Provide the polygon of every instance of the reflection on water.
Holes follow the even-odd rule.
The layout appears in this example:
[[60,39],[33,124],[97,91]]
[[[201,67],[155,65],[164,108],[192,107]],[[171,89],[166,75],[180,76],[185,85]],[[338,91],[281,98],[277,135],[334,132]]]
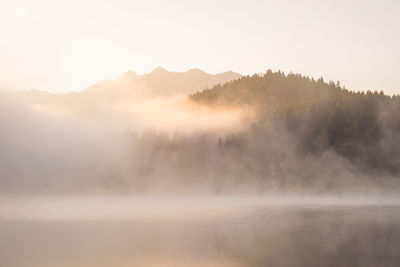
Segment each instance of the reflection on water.
[[394,200],[337,199],[255,198],[243,197],[239,198],[207,197],[193,198],[158,198],[7,198],[2,198],[0,202],[0,266],[45,267],[83,266],[87,267],[167,266],[209,267],[217,266],[400,266],[400,205]]

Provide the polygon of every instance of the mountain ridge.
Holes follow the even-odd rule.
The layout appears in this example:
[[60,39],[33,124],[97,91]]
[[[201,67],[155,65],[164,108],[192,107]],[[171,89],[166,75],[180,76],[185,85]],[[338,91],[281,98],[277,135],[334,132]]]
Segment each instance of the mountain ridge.
[[169,71],[162,67],[157,67],[151,72],[140,75],[136,74],[136,72],[129,70],[117,79],[107,82],[103,81],[86,88],[80,92],[85,93],[93,93],[97,91],[112,93],[122,93],[135,94],[138,96],[152,96],[156,95],[169,96],[177,94],[184,95],[188,95],[196,92],[202,89],[208,88],[216,85],[225,83],[242,77],[241,74],[231,71],[224,72],[215,74],[211,74],[197,68],[193,68],[183,72],[177,72]]

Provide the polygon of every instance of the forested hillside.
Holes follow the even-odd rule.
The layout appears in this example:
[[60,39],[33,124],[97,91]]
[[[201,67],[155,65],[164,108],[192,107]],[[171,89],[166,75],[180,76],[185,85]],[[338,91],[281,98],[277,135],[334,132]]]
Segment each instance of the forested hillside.
[[[382,92],[352,92],[341,86],[339,82],[326,82],[321,78],[316,80],[296,74],[286,74],[269,70],[263,75],[256,75],[243,77],[238,80],[206,89],[191,96],[192,100],[212,106],[250,106],[256,110],[257,119],[252,128],[243,134],[225,139],[223,143],[228,147],[242,146],[247,147],[260,139],[268,140],[276,138],[271,136],[271,128],[276,135],[287,134],[296,140],[296,151],[304,156],[311,155],[318,155],[330,150],[345,158],[350,162],[369,172],[382,172],[400,175],[400,98],[396,96],[387,96]],[[271,150],[266,145],[265,153]]]

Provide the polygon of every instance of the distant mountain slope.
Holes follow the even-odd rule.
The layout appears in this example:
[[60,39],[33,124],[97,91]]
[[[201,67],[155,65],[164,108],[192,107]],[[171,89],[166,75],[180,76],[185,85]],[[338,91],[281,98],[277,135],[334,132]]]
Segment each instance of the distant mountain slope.
[[109,93],[115,95],[124,94],[122,95],[150,96],[161,95],[159,96],[183,95],[187,95],[202,89],[225,83],[241,77],[240,74],[230,71],[213,75],[205,72],[199,69],[194,69],[184,72],[171,72],[160,67],[158,67],[150,73],[139,75],[132,71],[127,72],[117,80],[113,81],[103,81],[84,90],[83,93]]
[[48,106],[66,110],[71,113],[91,115],[98,113],[107,113],[111,106],[118,108],[122,102],[124,106],[133,106],[145,98],[163,97],[186,96],[199,90],[228,82],[241,77],[240,74],[230,71],[213,75],[205,72],[199,69],[194,69],[184,72],[171,72],[159,67],[151,72],[143,75],[139,75],[132,71],[128,71],[119,78],[113,81],[108,80],[104,80],[87,88],[80,92],[76,92],[60,94],[55,94],[35,89],[27,93],[25,92],[21,93],[30,101],[40,106]]

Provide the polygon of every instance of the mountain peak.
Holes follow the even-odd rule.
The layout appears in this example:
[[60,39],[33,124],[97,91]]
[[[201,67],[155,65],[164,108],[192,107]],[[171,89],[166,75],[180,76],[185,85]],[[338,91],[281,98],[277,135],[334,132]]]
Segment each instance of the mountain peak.
[[206,72],[198,68],[193,68],[187,71],[185,72],[190,73],[206,73]]
[[157,73],[166,73],[170,72],[168,71],[162,67],[160,66],[156,67],[151,73],[154,73],[152,74]]
[[220,73],[216,74],[216,76],[232,77],[230,78],[235,79],[242,77],[240,76],[242,75],[238,73],[230,70],[222,73]]
[[131,70],[128,70],[128,71],[124,73],[121,77],[123,79],[130,79],[135,78],[139,75],[135,74],[137,73]]

